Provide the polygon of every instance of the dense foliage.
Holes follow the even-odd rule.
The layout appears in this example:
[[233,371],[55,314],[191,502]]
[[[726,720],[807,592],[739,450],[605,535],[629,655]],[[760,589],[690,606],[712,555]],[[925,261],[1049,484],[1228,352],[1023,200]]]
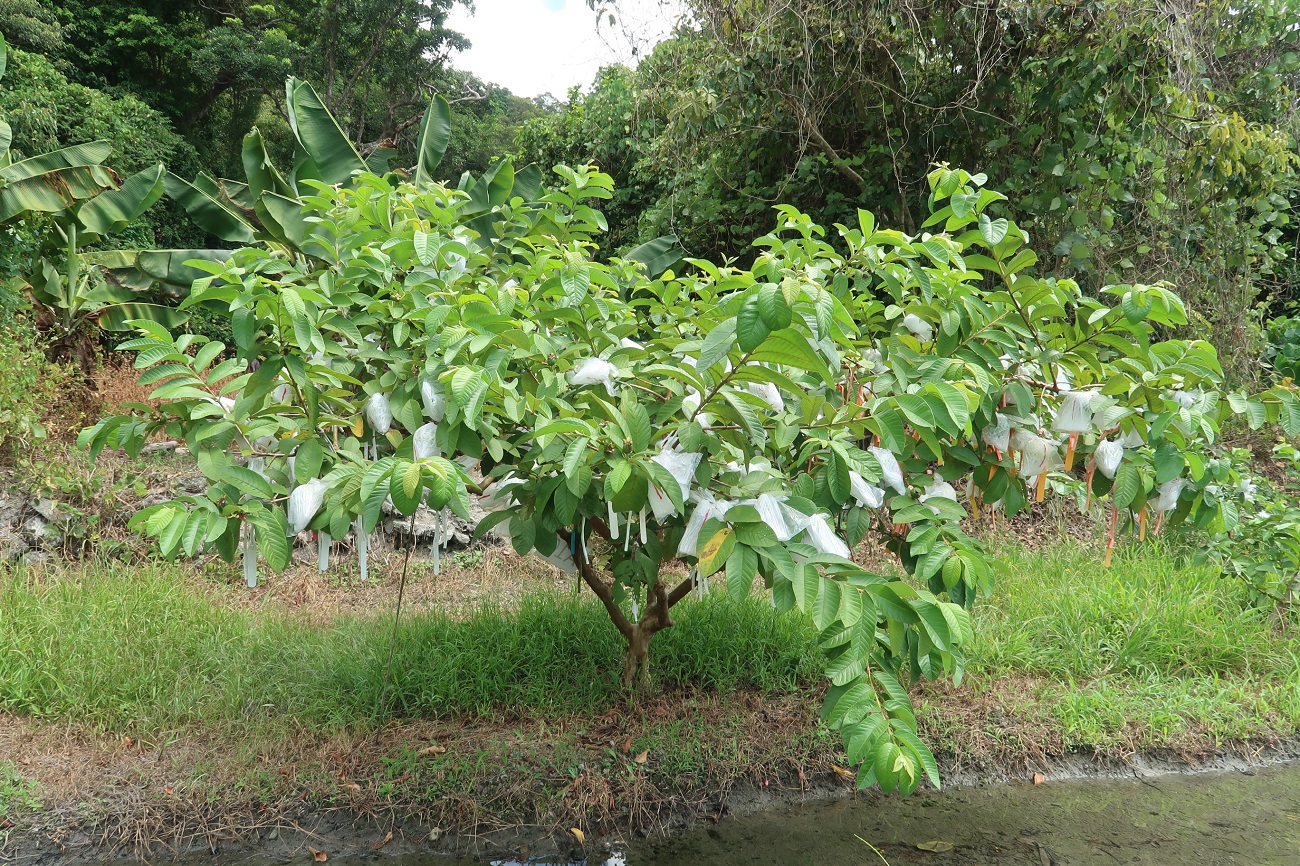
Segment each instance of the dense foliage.
[[[389,504],[404,515],[426,506],[469,517],[470,491],[486,488],[481,529],[503,526],[519,553],[534,551],[579,577],[601,600],[629,646],[623,681],[631,687],[648,676],[650,638],[672,624],[671,607],[717,578],[740,598],[760,579],[777,607],[811,614],[829,656],[826,717],[842,734],[862,784],[909,790],[937,773],[900,682],[962,671],[968,608],[991,584],[984,553],[960,526],[969,508],[1015,512],[1046,493],[1050,475],[1068,488],[1075,459],[1088,462],[1088,492],[1145,525],[1148,512],[1209,527],[1224,518],[1203,449],[1217,429],[1219,368],[1213,347],[1201,341],[1152,341],[1155,329],[1184,323],[1183,304],[1164,287],[1118,285],[1091,296],[1072,281],[1033,277],[1036,257],[983,178],[944,168],[930,174],[933,235],[881,230],[867,211],[838,232],[849,254],[836,253],[810,218],[786,206],[749,270],[695,261],[689,274],[651,278],[636,262],[591,260],[603,218],[590,204],[612,195],[608,176],[560,167],[561,185],[531,205],[516,194],[477,211],[474,194],[365,174],[301,199],[303,236],[291,251],[243,248],[197,283],[186,304],[221,303],[232,314],[234,355],[222,344],[141,321],[139,338],[127,343],[160,405],[102,421],[82,436],[92,450],[114,445],[135,452],[156,432],[184,439],[212,485],[208,492],[145,508],[133,521],[172,556],[214,549],[232,560],[246,524],[245,562],[258,551],[277,570],[290,562],[293,535],[304,528],[364,540]],[[870,534],[896,552],[912,580],[870,573],[852,560],[850,549]],[[1245,410],[1300,431],[1300,401],[1288,390],[1242,399]]]
[[825,224],[851,221],[856,207],[870,206],[910,232],[925,218],[914,210],[918,180],[936,160],[979,165],[1026,210],[1025,228],[1053,256],[1049,270],[1093,289],[1137,276],[1171,280],[1190,302],[1196,323],[1223,349],[1236,377],[1253,372],[1262,283],[1290,247],[1289,209],[1295,188],[1296,7],[1292,2],[1171,4],[1158,12],[1121,0],[1080,3],[970,3],[729,2],[688,2],[698,24],[659,46],[635,73],[611,71],[558,117],[535,122],[522,138],[525,157],[541,162],[592,161],[611,172],[628,200],[611,214],[613,237],[676,232],[693,255],[739,255],[766,224],[766,209],[778,201],[792,202]]

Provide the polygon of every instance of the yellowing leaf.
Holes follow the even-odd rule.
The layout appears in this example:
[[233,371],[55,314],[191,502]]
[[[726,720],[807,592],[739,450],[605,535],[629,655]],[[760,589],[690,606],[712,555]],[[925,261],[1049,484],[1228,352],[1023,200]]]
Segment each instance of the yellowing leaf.
[[920,850],[936,853],[941,853],[953,850],[955,846],[951,842],[939,840],[934,840],[916,844],[916,848]]
[[569,831],[580,844],[585,842],[585,835],[582,830],[576,827],[572,827]]
[[700,549],[698,558],[700,575],[708,576],[718,571],[725,563],[735,544],[735,536],[731,527],[723,527],[716,532]]

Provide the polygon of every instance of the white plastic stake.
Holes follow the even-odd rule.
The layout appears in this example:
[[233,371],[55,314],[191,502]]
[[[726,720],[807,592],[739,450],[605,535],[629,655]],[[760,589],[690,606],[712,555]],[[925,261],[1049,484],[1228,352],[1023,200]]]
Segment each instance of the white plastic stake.
[[318,532],[318,566],[319,572],[323,573],[328,570],[331,541],[329,534],[325,532]]
[[627,553],[630,549],[630,543],[632,535],[632,513],[628,512],[626,516],[626,522],[624,536],[624,552]]
[[246,524],[246,532],[243,556],[244,575],[248,588],[257,588],[257,564],[258,554],[253,527]]
[[632,605],[633,619],[634,623],[638,623],[640,618],[639,611],[639,606],[638,601],[634,593],[632,600]]
[[368,536],[364,531],[362,520],[359,516],[355,522],[354,526],[357,540],[357,548],[360,572],[360,581],[368,581]]
[[643,506],[640,512],[639,518],[640,524],[639,528],[640,532],[640,542],[643,546],[647,544],[647,533],[646,510]]
[[615,513],[612,502],[607,502],[608,516],[608,520],[611,540],[618,540],[619,536],[619,528],[618,515]]

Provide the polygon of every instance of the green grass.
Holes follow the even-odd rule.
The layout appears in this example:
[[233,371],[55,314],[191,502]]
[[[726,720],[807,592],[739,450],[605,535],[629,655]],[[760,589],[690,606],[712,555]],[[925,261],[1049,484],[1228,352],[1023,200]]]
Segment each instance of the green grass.
[[1103,568],[1099,548],[1069,541],[1038,551],[1011,544],[996,546],[997,582],[995,600],[977,610],[970,671],[976,679],[1024,676],[1046,684],[1031,700],[1059,724],[1064,742],[1071,746],[1106,746],[1123,742],[1152,746],[1174,743],[1196,731],[1222,741],[1274,733],[1291,734],[1300,728],[1300,632],[1279,629],[1269,610],[1252,605],[1246,588],[1210,568],[1194,566],[1178,549],[1157,542],[1118,550],[1112,568]]
[[[1097,546],[1068,541],[1042,550],[995,543],[996,597],[977,608],[969,674],[975,690],[1006,680],[1027,682],[1027,690],[1002,689],[1010,715],[1047,717],[1066,746],[1153,746],[1183,743],[1197,736],[1229,740],[1300,731],[1300,633],[1279,630],[1268,611],[1251,605],[1244,588],[1159,543],[1121,550],[1107,570]],[[355,615],[324,626],[287,613],[234,609],[197,594],[175,567],[87,567],[38,580],[20,571],[0,575],[0,709],[92,724],[105,729],[168,730],[190,726],[299,725],[337,729],[365,728],[376,719],[391,626],[390,614]],[[601,713],[620,700],[621,639],[591,597],[553,591],[525,596],[517,610],[486,606],[459,618],[430,613],[404,614],[387,695],[395,717],[477,715],[501,721],[528,714]],[[655,637],[652,669],[659,689],[688,688],[724,693],[741,687],[781,693],[819,680],[822,661],[810,627],[796,616],[776,616],[762,598],[739,606],[717,598],[684,604],[673,612],[678,625]]]
[[[122,567],[92,568],[39,581],[19,572],[0,579],[0,708],[36,716],[75,719],[111,728],[129,725],[158,730],[193,723],[274,720],[343,727],[367,724],[376,717],[391,632],[391,615],[356,616],[323,627],[286,614],[249,612],[221,607],[193,592],[174,569],[161,566],[132,570]],[[390,712],[397,716],[444,716],[462,712],[501,717],[520,712],[602,711],[620,698],[616,675],[621,668],[622,641],[599,606],[587,598],[554,592],[526,597],[516,611],[486,606],[461,619],[432,613],[403,614],[388,688]],[[679,625],[656,636],[652,672],[660,688],[687,686],[723,690],[745,687],[784,691],[819,673],[819,659],[809,626],[794,617],[776,617],[762,599],[738,606],[716,599],[685,603],[673,612]]]

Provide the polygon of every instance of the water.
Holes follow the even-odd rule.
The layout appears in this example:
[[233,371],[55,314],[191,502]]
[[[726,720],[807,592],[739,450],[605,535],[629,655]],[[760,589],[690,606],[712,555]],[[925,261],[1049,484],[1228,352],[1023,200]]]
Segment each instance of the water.
[[[865,796],[835,803],[794,807],[748,816],[678,838],[654,841],[626,853],[627,866],[741,866],[836,866],[854,864],[973,866],[977,864],[1027,864],[1031,866],[1075,866],[1079,864],[1114,864],[1300,866],[1300,765],[1293,764],[1252,771],[1163,776],[1141,780],[1051,782],[1036,786],[1027,783],[961,789],[903,799]],[[923,851],[918,845],[943,850]]]

